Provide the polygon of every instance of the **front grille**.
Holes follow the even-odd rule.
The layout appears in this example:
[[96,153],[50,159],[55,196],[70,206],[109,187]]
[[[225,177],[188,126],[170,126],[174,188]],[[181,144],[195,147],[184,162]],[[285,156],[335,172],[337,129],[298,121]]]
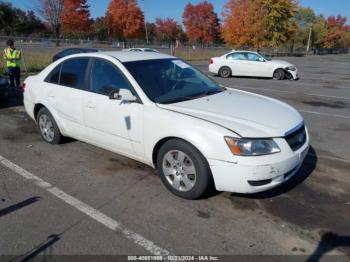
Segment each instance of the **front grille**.
[[285,138],[287,142],[293,151],[295,151],[302,147],[305,144],[306,140],[306,134],[305,127],[303,124],[300,128],[285,137]]

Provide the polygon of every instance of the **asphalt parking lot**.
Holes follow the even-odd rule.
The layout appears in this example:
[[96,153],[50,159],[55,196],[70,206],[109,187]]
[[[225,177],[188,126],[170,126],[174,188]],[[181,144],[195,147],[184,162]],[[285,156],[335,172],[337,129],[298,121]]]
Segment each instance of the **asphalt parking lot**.
[[[244,195],[219,192],[206,199],[191,201],[179,199],[168,192],[152,169],[142,164],[78,141],[69,141],[57,147],[42,142],[34,122],[29,119],[21,105],[21,92],[12,91],[7,101],[0,104],[0,254],[17,259],[30,258],[40,255],[108,255],[125,254],[228,255],[299,255],[302,260],[310,258],[317,262],[319,258],[331,261],[350,261],[350,70],[350,55],[330,55],[299,58],[282,58],[295,64],[300,70],[300,80],[296,81],[249,78],[214,78],[219,84],[279,99],[295,107],[303,116],[310,132],[311,147],[303,167],[295,177],[280,187],[267,192],[251,195]],[[197,61],[194,65],[207,74],[207,63]],[[325,255],[337,255],[336,260]]]

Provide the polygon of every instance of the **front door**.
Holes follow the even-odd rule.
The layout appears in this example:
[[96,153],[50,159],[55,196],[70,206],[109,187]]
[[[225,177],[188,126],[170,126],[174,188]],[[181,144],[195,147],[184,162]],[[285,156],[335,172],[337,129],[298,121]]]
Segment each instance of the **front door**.
[[141,144],[143,132],[143,106],[140,102],[128,103],[121,102],[120,100],[110,100],[109,95],[113,90],[123,88],[129,89],[134,93],[133,88],[122,72],[118,69],[116,65],[107,60],[96,58],[91,61],[90,74],[89,92],[85,93],[83,97],[85,125],[88,129],[91,141],[103,147],[115,152],[133,156],[139,156],[143,154],[143,145]]
[[268,77],[269,75],[269,68],[268,63],[265,62],[262,57],[254,53],[246,53],[248,63],[247,64],[249,74],[247,75],[251,76],[264,77]]

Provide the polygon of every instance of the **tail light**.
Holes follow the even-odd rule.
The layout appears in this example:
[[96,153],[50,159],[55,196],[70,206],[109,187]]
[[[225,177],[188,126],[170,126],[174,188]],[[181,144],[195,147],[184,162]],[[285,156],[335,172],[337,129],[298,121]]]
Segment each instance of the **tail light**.
[[24,81],[22,84],[22,91],[24,94],[26,87],[26,83]]
[[213,64],[214,62],[212,58],[210,61],[210,64]]

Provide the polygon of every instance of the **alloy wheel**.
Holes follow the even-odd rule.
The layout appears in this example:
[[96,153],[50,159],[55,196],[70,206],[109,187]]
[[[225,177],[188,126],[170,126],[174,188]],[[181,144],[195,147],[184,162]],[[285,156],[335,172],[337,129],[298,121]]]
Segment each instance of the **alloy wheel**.
[[190,191],[194,186],[196,182],[197,174],[195,166],[192,160],[188,155],[181,151],[177,150],[173,150],[165,154],[163,158],[162,170],[169,184],[175,189],[179,191],[184,191],[182,192]]

